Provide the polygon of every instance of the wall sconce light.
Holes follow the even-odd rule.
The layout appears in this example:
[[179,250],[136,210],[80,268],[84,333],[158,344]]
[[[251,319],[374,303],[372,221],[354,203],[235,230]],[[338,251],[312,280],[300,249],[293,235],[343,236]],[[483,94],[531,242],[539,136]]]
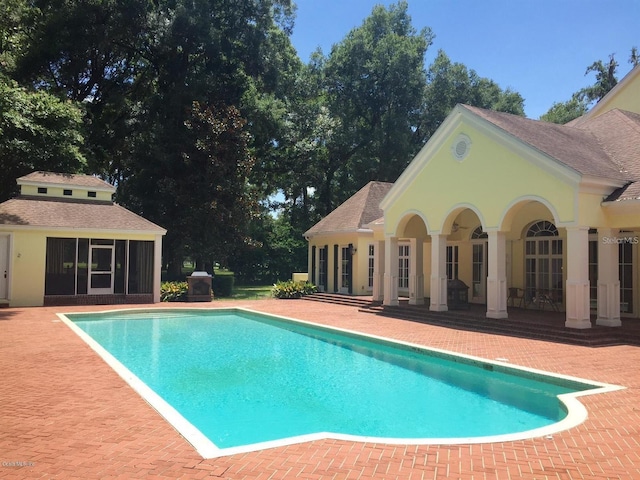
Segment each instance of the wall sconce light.
[[357,248],[356,248],[352,246],[350,248],[350,253],[353,257],[357,251]]

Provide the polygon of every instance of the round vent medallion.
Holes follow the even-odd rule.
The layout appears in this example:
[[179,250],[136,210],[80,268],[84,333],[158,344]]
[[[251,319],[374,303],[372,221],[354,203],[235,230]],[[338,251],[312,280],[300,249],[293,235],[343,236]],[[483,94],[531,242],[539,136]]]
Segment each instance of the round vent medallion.
[[452,148],[452,153],[455,159],[460,161],[464,159],[468,154],[470,150],[471,146],[471,140],[467,135],[461,134],[456,137],[453,143]]

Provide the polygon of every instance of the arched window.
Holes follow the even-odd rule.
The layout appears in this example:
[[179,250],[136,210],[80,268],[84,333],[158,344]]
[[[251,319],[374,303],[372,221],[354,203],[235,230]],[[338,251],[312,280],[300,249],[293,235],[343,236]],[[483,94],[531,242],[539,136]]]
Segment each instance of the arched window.
[[477,226],[479,227],[475,228],[471,234],[471,240],[483,239],[487,239],[488,237],[487,233],[482,230],[482,226]]
[[539,237],[558,236],[558,233],[557,229],[553,223],[543,220],[544,221],[539,221],[530,226],[527,232],[526,237]]
[[525,287],[527,298],[531,300],[542,297],[549,298],[559,307],[562,303],[563,297],[563,241],[559,237],[558,230],[554,224],[544,219],[531,225],[526,232],[525,251]]

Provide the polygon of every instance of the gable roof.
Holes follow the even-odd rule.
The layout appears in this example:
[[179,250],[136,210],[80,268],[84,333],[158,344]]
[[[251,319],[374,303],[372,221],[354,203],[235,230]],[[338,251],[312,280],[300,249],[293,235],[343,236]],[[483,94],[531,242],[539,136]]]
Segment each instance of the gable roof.
[[319,234],[356,232],[364,227],[363,226],[383,216],[383,212],[379,206],[381,200],[389,191],[393,185],[392,183],[384,182],[371,181],[307,231],[303,234],[308,237]]
[[[631,180],[623,162],[627,157],[617,155],[618,151],[614,149],[607,149],[609,128],[596,128],[591,123],[598,121],[598,118],[575,127],[529,119],[511,114],[462,105],[461,107],[489,122],[520,141],[550,157],[581,174],[612,180]],[[639,140],[638,136],[629,131],[629,136],[621,139],[627,143]]]
[[67,229],[84,231],[127,232],[158,234],[164,235],[166,230],[117,204],[110,202],[90,201],[22,196],[12,199],[0,204],[0,226],[13,226],[49,229]]

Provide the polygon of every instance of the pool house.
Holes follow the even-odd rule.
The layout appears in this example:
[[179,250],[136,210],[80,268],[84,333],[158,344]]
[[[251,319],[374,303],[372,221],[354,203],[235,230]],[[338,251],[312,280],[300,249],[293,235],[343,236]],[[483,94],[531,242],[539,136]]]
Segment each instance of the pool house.
[[47,172],[34,172],[17,179],[21,195],[0,204],[0,305],[11,306],[73,305],[135,303],[151,303],[160,301],[160,283],[162,240],[166,230],[113,202],[114,186],[94,176],[63,174]]

